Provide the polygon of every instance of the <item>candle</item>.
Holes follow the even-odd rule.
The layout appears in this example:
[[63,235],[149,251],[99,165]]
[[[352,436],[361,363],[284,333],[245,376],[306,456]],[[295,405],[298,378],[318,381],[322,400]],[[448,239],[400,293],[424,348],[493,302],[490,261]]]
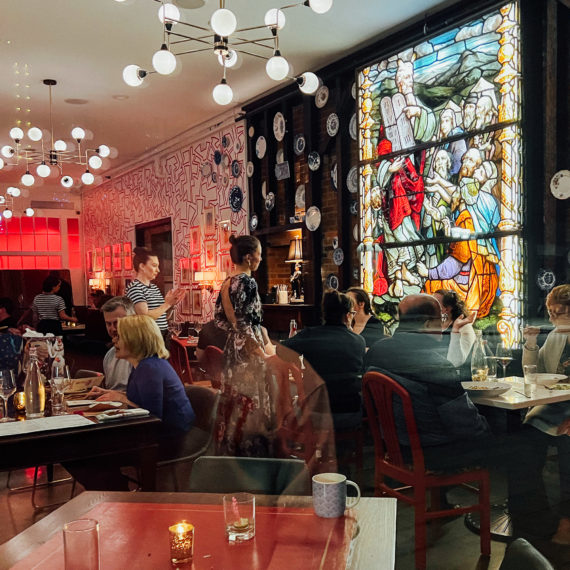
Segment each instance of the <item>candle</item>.
[[193,556],[194,534],[194,526],[186,521],[181,521],[169,527],[170,555],[172,564],[182,564],[190,562]]

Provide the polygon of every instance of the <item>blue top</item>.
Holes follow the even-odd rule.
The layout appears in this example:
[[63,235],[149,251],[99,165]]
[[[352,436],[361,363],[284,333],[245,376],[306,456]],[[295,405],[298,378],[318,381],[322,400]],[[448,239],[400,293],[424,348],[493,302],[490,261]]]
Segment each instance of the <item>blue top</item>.
[[178,435],[189,430],[195,420],[195,416],[181,381],[168,361],[154,356],[142,360],[137,367],[133,369],[129,377],[127,388],[127,398],[141,407],[163,420],[163,435]]

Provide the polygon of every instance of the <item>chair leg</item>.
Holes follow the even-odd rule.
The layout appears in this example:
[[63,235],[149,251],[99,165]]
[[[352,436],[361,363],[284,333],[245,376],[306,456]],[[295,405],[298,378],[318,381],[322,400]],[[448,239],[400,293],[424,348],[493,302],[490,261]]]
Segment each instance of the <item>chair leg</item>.
[[416,570],[425,570],[427,566],[427,557],[426,553],[427,543],[426,519],[425,514],[426,510],[425,495],[425,489],[423,492],[423,498],[416,497],[416,502],[414,506],[415,511],[414,516],[415,542],[415,566]]
[[485,556],[490,556],[491,552],[490,514],[490,484],[489,475],[483,477],[480,483],[479,492],[480,516],[480,542],[481,554]]
[[34,510],[41,510],[65,504],[68,501],[62,501],[40,505],[36,503],[35,498],[37,489],[39,488],[51,486],[58,483],[72,481],[72,487],[70,496],[68,500],[72,498],[75,491],[76,482],[74,477],[70,477],[55,481],[53,481],[53,464],[51,467],[51,473],[48,472],[48,480],[51,474],[51,481],[46,484],[38,485],[37,481],[39,466],[36,466],[34,472],[34,480],[32,488],[31,502]]

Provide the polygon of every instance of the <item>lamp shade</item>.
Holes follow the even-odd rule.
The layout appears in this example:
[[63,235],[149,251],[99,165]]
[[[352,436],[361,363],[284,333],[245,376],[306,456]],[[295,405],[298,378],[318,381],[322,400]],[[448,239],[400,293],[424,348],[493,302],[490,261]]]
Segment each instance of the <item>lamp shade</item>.
[[230,103],[233,99],[233,92],[230,86],[227,84],[224,78],[220,83],[214,87],[212,94],[215,102],[220,105],[226,105]]
[[309,5],[312,10],[316,13],[321,14],[328,12],[332,6],[334,0],[309,0]]
[[10,130],[10,136],[13,140],[17,142],[21,140],[23,138],[24,134],[22,130],[18,127],[15,127]]
[[297,80],[299,85],[299,89],[305,94],[309,95],[313,94],[318,90],[320,83],[319,79],[314,73],[310,72],[304,72]]
[[123,71],[123,79],[128,86],[135,87],[140,86],[143,82],[143,77],[141,77],[140,71],[142,71],[140,67],[134,64],[130,64],[125,67]]
[[285,263],[290,263],[303,262],[302,239],[297,237],[290,241],[288,256]]
[[176,24],[179,19],[180,21],[180,12],[178,8],[174,4],[170,3],[164,3],[159,9],[158,13],[158,17],[161,23],[167,23]]

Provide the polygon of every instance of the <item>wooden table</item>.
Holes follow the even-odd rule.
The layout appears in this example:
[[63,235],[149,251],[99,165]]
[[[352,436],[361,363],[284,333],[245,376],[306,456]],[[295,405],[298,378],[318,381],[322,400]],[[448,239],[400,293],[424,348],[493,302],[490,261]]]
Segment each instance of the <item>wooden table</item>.
[[512,384],[512,388],[508,391],[498,396],[483,396],[475,395],[472,391],[469,395],[473,403],[488,406],[500,408],[507,410],[517,410],[539,405],[565,401],[570,400],[570,391],[550,390],[543,386],[533,386],[530,398],[524,395],[524,378],[513,376],[498,380],[498,381]]
[[19,435],[11,435],[0,437],[0,470],[9,470],[106,456],[130,454],[134,458],[141,470],[141,487],[147,491],[153,491],[155,487],[158,432],[161,422],[158,418],[151,416],[120,420],[101,424],[94,423],[90,425],[60,430],[37,432]]
[[209,569],[258,570],[289,568],[340,570],[394,569],[395,562],[396,500],[391,498],[362,498],[359,504],[344,517],[335,519],[322,519],[313,514],[310,497],[284,497],[256,496],[256,537],[246,543],[230,544],[225,537],[221,495],[193,493],[135,493],[85,492],[18,535],[0,547],[0,569],[63,568],[62,526],[66,522],[84,517],[94,517],[100,524],[101,566],[105,570],[126,568],[151,569],[170,567],[167,526],[184,518],[195,525],[195,540],[193,570]]

